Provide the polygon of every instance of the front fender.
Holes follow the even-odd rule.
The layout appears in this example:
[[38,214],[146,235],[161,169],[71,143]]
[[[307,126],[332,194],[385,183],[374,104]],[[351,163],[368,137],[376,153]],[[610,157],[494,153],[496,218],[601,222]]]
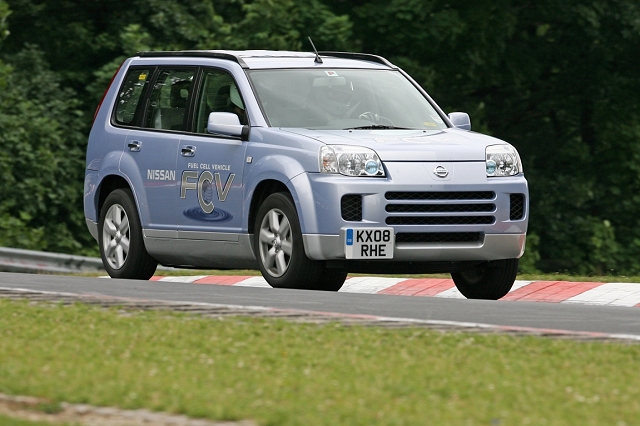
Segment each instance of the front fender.
[[[303,231],[307,228],[303,225],[309,221],[315,222],[315,213],[312,208],[309,208],[310,185],[306,179],[299,179],[291,180],[298,176],[305,175],[304,167],[290,156],[280,155],[268,155],[261,158],[253,164],[244,177],[246,191],[243,206],[243,217],[250,218],[251,201],[255,193],[256,188],[263,182],[269,180],[280,182],[287,187],[293,198]],[[248,230],[248,221],[246,224]]]

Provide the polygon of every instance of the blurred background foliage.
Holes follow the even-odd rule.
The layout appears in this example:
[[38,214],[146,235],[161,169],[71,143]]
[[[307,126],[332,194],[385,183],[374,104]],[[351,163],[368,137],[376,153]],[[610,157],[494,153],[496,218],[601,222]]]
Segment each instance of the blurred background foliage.
[[640,4],[635,0],[450,0],[446,2],[431,0],[130,0],[126,2],[111,0],[0,0],[0,245],[79,254],[97,254],[97,247],[85,228],[82,210],[82,189],[85,146],[95,108],[113,73],[124,59],[142,50],[209,49],[274,49],[311,50],[306,38],[311,35],[318,49],[358,51],[382,55],[406,70],[428,91],[446,112],[463,111],[470,113],[474,129],[508,141],[519,149],[531,190],[531,216],[527,252],[521,263],[522,271],[569,272],[584,274],[640,274],[640,77],[640,63],[636,56],[640,47]]

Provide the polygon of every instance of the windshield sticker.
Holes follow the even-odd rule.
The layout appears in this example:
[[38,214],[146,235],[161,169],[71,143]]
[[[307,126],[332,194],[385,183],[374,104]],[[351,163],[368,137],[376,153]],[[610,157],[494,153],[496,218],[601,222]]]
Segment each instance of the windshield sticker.
[[433,122],[428,122],[427,121],[423,122],[424,125],[428,127],[437,127],[437,124]]
[[325,74],[330,77],[338,76],[338,73],[334,71],[325,71]]
[[147,74],[145,73],[141,73],[139,76],[139,80],[143,81],[146,80],[147,76]]

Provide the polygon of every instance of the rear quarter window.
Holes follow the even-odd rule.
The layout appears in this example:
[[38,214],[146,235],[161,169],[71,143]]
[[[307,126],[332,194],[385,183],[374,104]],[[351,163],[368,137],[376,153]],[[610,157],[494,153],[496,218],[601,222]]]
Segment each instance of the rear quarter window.
[[145,68],[143,69],[131,69],[125,78],[120,88],[117,96],[114,114],[114,122],[121,125],[132,125],[136,122],[138,107],[143,94],[150,78],[151,69]]

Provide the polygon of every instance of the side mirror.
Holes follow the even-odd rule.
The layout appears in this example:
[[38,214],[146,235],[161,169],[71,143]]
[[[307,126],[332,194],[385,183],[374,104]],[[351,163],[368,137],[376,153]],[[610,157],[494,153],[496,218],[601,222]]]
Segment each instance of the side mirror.
[[453,125],[457,128],[465,130],[471,130],[471,125],[470,118],[468,114],[463,112],[451,112],[448,116]]
[[207,131],[210,133],[226,135],[228,136],[239,137],[244,141],[248,135],[248,126],[243,126],[240,122],[239,118],[236,114],[227,112],[213,112],[209,114],[207,126]]

